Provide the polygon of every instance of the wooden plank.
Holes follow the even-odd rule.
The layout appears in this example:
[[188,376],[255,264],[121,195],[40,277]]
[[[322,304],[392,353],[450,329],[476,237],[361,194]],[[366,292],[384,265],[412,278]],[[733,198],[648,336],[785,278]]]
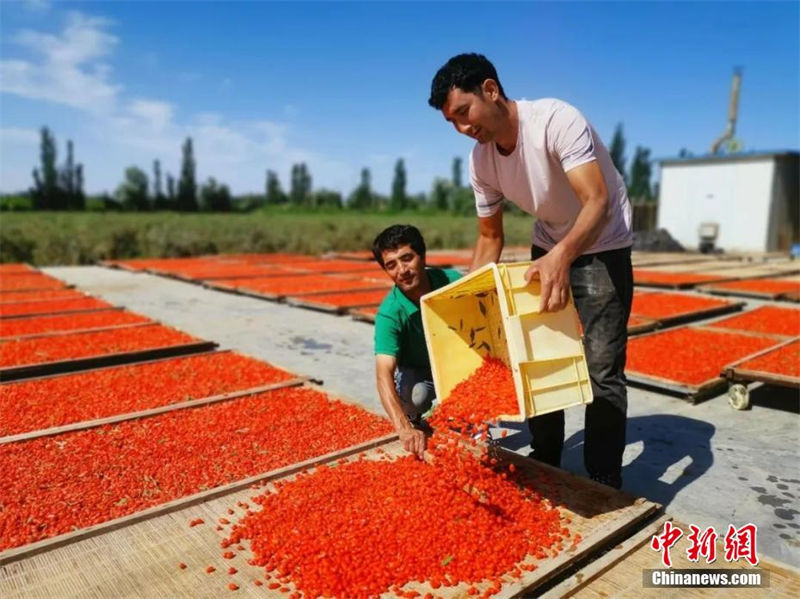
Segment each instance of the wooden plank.
[[730,289],[715,287],[712,285],[697,286],[697,290],[715,295],[727,296],[748,297],[758,299],[775,299],[781,294],[772,292],[760,292],[745,290]]
[[354,320],[366,322],[374,324],[375,320],[376,314],[364,312],[363,309],[357,309],[353,310],[349,310],[348,312]]
[[154,320],[149,320],[142,322],[116,325],[94,328],[72,329],[52,331],[46,332],[4,337],[0,337],[0,342],[7,341],[29,340],[38,338],[53,337],[74,334],[104,332],[159,324],[159,322]]
[[352,310],[356,310],[381,305],[373,302],[355,305],[341,306],[313,301],[313,296],[306,295],[298,296],[293,295],[286,298],[287,304],[299,307],[337,314],[344,314]]
[[[62,301],[76,299],[87,299],[91,298],[98,299],[102,299],[87,293],[77,290],[67,289],[70,293],[66,295],[37,299],[15,300],[13,299],[9,301],[0,301],[0,310],[5,307],[12,306],[22,303],[39,302],[49,302]],[[59,289],[56,289],[56,291],[63,291]],[[9,292],[2,292],[4,294]]]
[[340,315],[346,312],[347,308],[330,304],[320,303],[302,299],[302,296],[290,296],[286,298],[286,303],[293,306],[303,308],[334,314]]
[[55,286],[43,287],[39,287],[19,289],[4,289],[0,290],[4,294],[14,293],[18,292],[41,291],[72,289],[76,286],[72,284],[61,283],[63,285]]
[[752,360],[777,351],[798,341],[798,337],[792,337],[779,344],[770,348],[756,352],[725,367],[722,374],[731,381],[740,382],[764,382],[764,383],[790,387],[800,387],[800,377],[798,377],[765,371],[761,371],[743,368],[742,365]]
[[724,560],[724,547],[722,538],[717,539],[717,560],[711,565],[707,564],[702,557],[698,562],[689,561],[686,552],[688,546],[687,533],[690,526],[677,520],[673,524],[685,532],[671,551],[672,569],[691,570],[705,568],[723,569],[732,571],[747,572],[756,569],[767,571],[769,578],[769,588],[671,588],[667,587],[653,588],[644,587],[642,579],[644,569],[664,569],[660,553],[651,549],[649,543],[651,537],[662,532],[663,521],[657,521],[618,548],[612,551],[613,558],[599,560],[576,573],[572,577],[543,596],[548,599],[574,597],[580,599],[598,599],[602,597],[614,597],[618,599],[718,599],[724,599],[735,596],[739,599],[761,598],[792,599],[800,595],[800,570],[761,554],[757,567],[753,568],[745,562],[728,562]]
[[560,583],[540,595],[540,599],[560,599],[569,597],[607,571],[644,544],[649,543],[653,536],[659,533],[665,522],[673,520],[668,516],[661,516],[637,533],[611,549],[606,553]]
[[626,378],[628,382],[667,391],[678,395],[683,399],[691,404],[695,404],[702,400],[720,392],[725,388],[726,382],[722,377],[717,377],[706,381],[698,385],[682,383],[655,376],[626,370]]
[[158,358],[176,356],[207,351],[217,347],[216,342],[204,341],[198,342],[150,349],[65,360],[12,367],[0,368],[0,382],[17,380],[51,374],[72,372],[97,367],[124,364]]
[[103,418],[72,423],[65,425],[0,437],[0,445],[13,442],[22,441],[69,432],[83,430],[124,421],[145,418],[173,411],[197,407],[223,401],[227,401],[268,391],[289,387],[298,386],[310,381],[309,377],[297,377],[288,380],[243,390],[174,403],[139,411],[120,414]]
[[386,290],[388,292],[390,288],[384,285],[376,285],[368,286],[371,282],[368,280],[364,282],[366,287],[350,288],[343,290],[332,289],[303,292],[293,292],[290,294],[284,294],[284,297],[288,299],[289,297],[312,298],[317,295],[323,295],[335,293],[365,292]]
[[664,327],[677,325],[685,323],[721,315],[742,310],[746,303],[742,301],[737,302],[732,302],[727,305],[709,308],[682,314],[656,319],[660,326]]
[[[233,352],[229,349],[220,350],[218,349],[207,351],[202,351],[191,354],[183,354],[179,356],[169,356],[140,361],[130,364],[118,365],[116,364],[93,367],[80,370],[79,373],[84,374],[102,370],[106,370],[123,366],[139,366],[172,360],[176,359],[189,358],[200,355],[209,355]],[[0,385],[4,386],[50,379],[56,377],[60,377],[65,375],[65,373],[57,373],[30,377],[23,380],[7,381],[0,382]],[[269,364],[281,368],[270,362]],[[66,373],[69,374],[77,374],[75,373]]]
[[[49,598],[79,595],[83,597],[137,597],[188,596],[203,598],[226,596],[228,582],[233,581],[240,585],[239,594],[246,597],[286,597],[278,591],[252,585],[252,580],[263,577],[263,570],[248,564],[249,550],[238,551],[233,560],[222,560],[219,541],[228,533],[207,524],[190,529],[187,522],[200,516],[209,524],[224,515],[233,521],[243,515],[244,509],[236,505],[238,501],[248,502],[253,494],[247,480],[236,483],[239,489],[217,489],[178,505],[170,506],[166,512],[138,516],[99,532],[77,531],[81,534],[47,547],[38,547],[12,555],[8,551],[0,555],[0,593],[5,599],[45,595]],[[584,536],[574,549],[566,549],[557,556],[538,560],[538,570],[526,573],[521,581],[506,581],[499,596],[506,597],[524,593],[529,596],[548,579],[558,575],[573,562],[603,548],[615,533],[648,520],[658,512],[658,505],[501,449],[502,458],[516,463],[525,484],[537,487],[552,496],[552,501],[563,503],[562,514],[572,518],[571,530]],[[395,456],[406,455],[398,441],[388,444],[396,435],[390,435],[347,450],[350,459],[377,459],[382,456],[368,446],[380,447],[384,454]],[[304,469],[343,457],[339,452],[264,475],[252,482],[286,480]],[[436,595],[447,599],[466,596],[467,585],[436,589]],[[213,564],[219,571],[232,565],[239,571],[235,576],[205,575],[206,564]],[[428,584],[415,582],[407,584],[405,590],[415,589],[423,595],[431,590]],[[190,567],[185,572],[178,569],[178,562],[186,562]],[[81,563],[81,568],[65,568],[64,563]],[[226,509],[235,507],[235,516],[227,516]]]
[[51,316],[68,315],[81,314],[85,313],[115,310],[125,309],[119,306],[109,306],[107,307],[97,307],[75,310],[64,310],[52,312],[23,314],[7,315],[0,314],[0,319],[5,320],[14,320],[34,318]]
[[[332,452],[267,472],[262,473],[149,508],[126,516],[16,548],[0,552],[0,566],[15,562],[85,539],[110,532],[151,518],[196,505],[250,487],[254,484],[285,477],[320,464],[343,458],[393,441],[397,438],[397,434],[390,434],[345,449]],[[0,586],[4,577],[0,576]]]
[[628,323],[627,332],[628,335],[635,335],[652,331],[656,329],[659,324],[656,320],[631,314],[641,321],[643,321],[638,324],[632,326]]

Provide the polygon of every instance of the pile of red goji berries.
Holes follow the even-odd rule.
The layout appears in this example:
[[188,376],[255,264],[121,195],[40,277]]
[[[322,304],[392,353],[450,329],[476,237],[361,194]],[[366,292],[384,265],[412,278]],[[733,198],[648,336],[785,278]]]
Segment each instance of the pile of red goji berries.
[[441,401],[434,411],[430,422],[435,427],[454,427],[459,429],[481,423],[495,421],[501,416],[520,414],[511,369],[497,358],[486,357],[479,368],[469,377],[458,383],[447,397]]
[[755,279],[751,280],[735,281],[714,284],[714,288],[747,292],[753,292],[768,295],[795,292],[800,292],[800,281],[796,280],[768,279]]
[[88,297],[80,297],[82,298],[62,299],[57,299],[38,301],[12,303],[0,305],[0,314],[3,316],[17,316],[43,314],[77,311],[91,310],[111,307],[111,304],[100,299]]
[[760,356],[736,365],[737,369],[775,374],[796,378],[800,378],[800,341],[795,341],[784,346]]
[[774,306],[762,306],[753,310],[714,323],[710,326],[769,334],[792,336],[800,336],[800,310],[793,308],[786,308]]
[[718,377],[725,366],[751,354],[777,344],[777,341],[773,338],[684,327],[670,331],[630,339],[627,348],[627,363],[626,370],[630,373],[647,375],[687,384],[701,384]]
[[681,273],[638,269],[633,270],[635,284],[642,285],[689,286],[709,282],[715,282],[724,278],[716,275],[709,275],[698,273]]
[[22,381],[0,386],[0,436],[14,434],[143,410],[164,405],[250,388],[291,379],[294,375],[263,362],[230,352],[220,352],[158,361],[139,365],[123,366],[61,376],[28,382]]
[[[48,289],[35,291],[18,291],[0,292],[0,304],[58,299],[78,299],[87,297],[82,292],[67,288]],[[4,306],[0,305],[0,312]]]
[[36,269],[25,263],[5,263],[0,265],[0,274],[4,275],[9,274],[30,274],[36,272]]
[[308,388],[287,388],[193,409],[187,409],[96,428],[0,445],[0,550],[29,543],[133,513],[146,508],[372,439],[392,431],[388,422],[357,407],[330,400],[326,395]]
[[307,301],[317,304],[324,304],[336,307],[348,307],[378,305],[386,298],[388,290],[384,289],[380,289],[375,291],[333,293],[329,294],[320,294],[307,298]]
[[376,274],[383,272],[379,265],[373,262],[346,260],[319,260],[311,262],[304,262],[293,266],[296,270],[320,273],[327,273],[372,272]]
[[650,292],[652,293],[634,293],[633,302],[631,312],[638,316],[657,320],[672,317],[682,316],[696,312],[700,312],[729,305],[731,302],[721,299],[710,298],[697,295],[689,295],[674,293]]
[[63,282],[50,276],[38,272],[33,274],[4,274],[0,280],[0,290],[6,291],[17,290],[32,290],[37,289],[60,288],[66,287]]
[[47,337],[2,341],[0,345],[0,366],[6,367],[36,364],[69,359],[73,359],[187,344],[200,341],[186,333],[161,325],[150,325],[125,329],[69,334]]
[[169,268],[162,268],[158,272],[164,272],[195,279],[208,279],[234,277],[246,277],[269,276],[277,272],[282,272],[277,267],[268,265],[254,265],[238,263],[225,263],[220,261],[215,263],[190,266],[180,266]]
[[322,291],[342,291],[350,289],[362,289],[391,286],[390,281],[380,281],[353,277],[326,275],[317,275],[299,276],[293,275],[285,277],[280,277],[237,279],[226,281],[221,281],[220,285],[241,289],[273,294],[289,295],[311,293]]
[[267,264],[292,264],[317,261],[319,258],[315,256],[302,254],[284,253],[279,253],[247,254],[226,254],[225,259],[234,260],[245,263],[254,264],[260,263]]
[[[470,431],[485,428],[484,416],[496,419],[499,415],[516,411],[516,400],[511,401],[493,388],[498,387],[515,398],[509,370],[500,361],[490,358],[437,408],[437,413],[449,404],[468,404],[439,417],[447,426],[437,430],[428,445],[430,460],[425,462],[410,456],[390,459],[342,461],[276,484],[274,490],[253,500],[263,508],[258,512],[249,511],[222,543],[223,549],[248,539],[254,556],[250,563],[264,567],[269,588],[290,592],[290,598],[304,596],[357,598],[377,596],[388,591],[406,597],[422,596],[418,590],[403,590],[407,584],[426,583],[433,590],[468,583],[467,594],[488,597],[500,591],[502,582],[537,568],[533,561],[557,554],[571,535],[562,524],[560,513],[542,498],[513,466],[483,452],[477,455],[464,444],[465,438],[448,429],[456,419]],[[470,395],[477,393],[491,408],[476,410]]]
[[47,333],[61,331],[92,329],[123,325],[151,322],[147,317],[135,313],[118,310],[104,310],[102,311],[13,319],[0,319],[0,337],[9,337]]

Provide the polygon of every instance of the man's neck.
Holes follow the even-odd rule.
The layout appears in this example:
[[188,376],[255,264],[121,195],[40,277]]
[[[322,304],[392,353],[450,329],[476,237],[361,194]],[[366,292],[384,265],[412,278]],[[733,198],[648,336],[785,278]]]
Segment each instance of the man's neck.
[[419,287],[412,292],[407,293],[400,291],[411,301],[415,304],[419,304],[421,297],[431,291],[430,277],[426,268],[423,273]]
[[510,155],[514,150],[518,140],[519,124],[518,107],[516,101],[510,100],[500,104],[499,107],[502,112],[501,120],[502,124],[495,139],[496,146],[501,155]]

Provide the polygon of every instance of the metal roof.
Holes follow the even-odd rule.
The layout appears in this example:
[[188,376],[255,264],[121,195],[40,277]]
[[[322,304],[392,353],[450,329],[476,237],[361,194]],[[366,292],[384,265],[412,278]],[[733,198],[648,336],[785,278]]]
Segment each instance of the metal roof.
[[800,151],[796,150],[777,150],[775,151],[761,151],[741,152],[733,154],[726,154],[714,155],[708,154],[700,156],[661,158],[655,160],[662,166],[684,164],[690,165],[732,162],[741,162],[758,161],[778,157],[796,157],[800,156]]

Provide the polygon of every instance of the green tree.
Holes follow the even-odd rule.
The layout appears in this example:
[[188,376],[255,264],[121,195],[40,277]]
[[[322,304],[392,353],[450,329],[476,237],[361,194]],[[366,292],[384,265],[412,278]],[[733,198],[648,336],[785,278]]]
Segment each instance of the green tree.
[[406,187],[407,179],[403,158],[397,160],[395,167],[394,176],[392,184],[391,203],[392,210],[404,210],[407,206],[408,200],[406,192]]
[[292,165],[291,180],[291,184],[289,196],[291,204],[302,206],[312,205],[314,199],[312,195],[312,180],[305,163],[300,163]]
[[373,194],[371,188],[371,172],[367,167],[361,169],[360,179],[360,183],[352,193],[348,199],[348,207],[358,210],[367,210],[373,207]]
[[462,186],[462,160],[460,157],[456,157],[453,159],[452,172],[452,183],[454,187],[459,188]]
[[446,179],[437,177],[434,180],[429,197],[429,204],[440,211],[448,211],[453,186],[451,182]]
[[269,205],[285,204],[288,198],[281,188],[280,182],[277,173],[271,170],[266,170],[266,203]]
[[224,184],[220,184],[211,176],[206,183],[200,187],[200,195],[203,209],[214,212],[230,212],[232,207],[231,195],[228,186]]
[[167,199],[167,209],[174,209],[176,204],[177,199],[176,192],[176,184],[174,176],[172,174],[168,173],[166,177]]
[[626,182],[628,181],[625,165],[626,161],[624,155],[626,142],[624,136],[622,123],[618,123],[615,129],[611,143],[609,148],[609,152],[613,163],[618,171]]
[[86,200],[84,186],[83,165],[79,162],[75,168],[75,188],[73,200],[74,202],[74,209],[81,210],[85,210]]
[[453,187],[450,191],[449,203],[451,212],[458,215],[475,215],[475,204],[473,191],[471,187],[461,187],[457,188]]
[[314,191],[313,205],[318,207],[333,208],[342,208],[342,197],[339,192],[330,190],[321,189],[315,192]]
[[650,150],[637,145],[631,167],[630,180],[628,187],[628,193],[631,200],[636,200],[647,201],[652,199],[652,191],[650,182],[651,176],[651,169]]
[[149,184],[147,174],[142,170],[137,167],[133,166],[126,169],[124,181],[118,187],[115,193],[117,201],[122,205],[124,209],[134,211],[146,211],[150,209],[150,205],[148,193]]
[[75,191],[74,186],[75,176],[74,153],[74,148],[72,140],[67,140],[67,153],[65,163],[61,170],[60,178],[62,182],[60,183],[62,200],[65,205],[61,206],[64,208],[70,207],[71,201]]
[[60,201],[60,190],[58,182],[58,173],[56,164],[57,154],[55,138],[47,127],[43,127],[40,132],[40,169],[33,169],[34,187],[31,191],[34,209],[45,210],[58,209]]
[[169,204],[163,190],[162,181],[162,173],[160,161],[157,158],[153,163],[153,210],[164,210],[169,209]]
[[197,198],[196,167],[193,151],[193,146],[191,136],[185,140],[182,150],[182,159],[181,174],[178,184],[176,203],[177,210],[182,211],[197,211],[198,207]]

